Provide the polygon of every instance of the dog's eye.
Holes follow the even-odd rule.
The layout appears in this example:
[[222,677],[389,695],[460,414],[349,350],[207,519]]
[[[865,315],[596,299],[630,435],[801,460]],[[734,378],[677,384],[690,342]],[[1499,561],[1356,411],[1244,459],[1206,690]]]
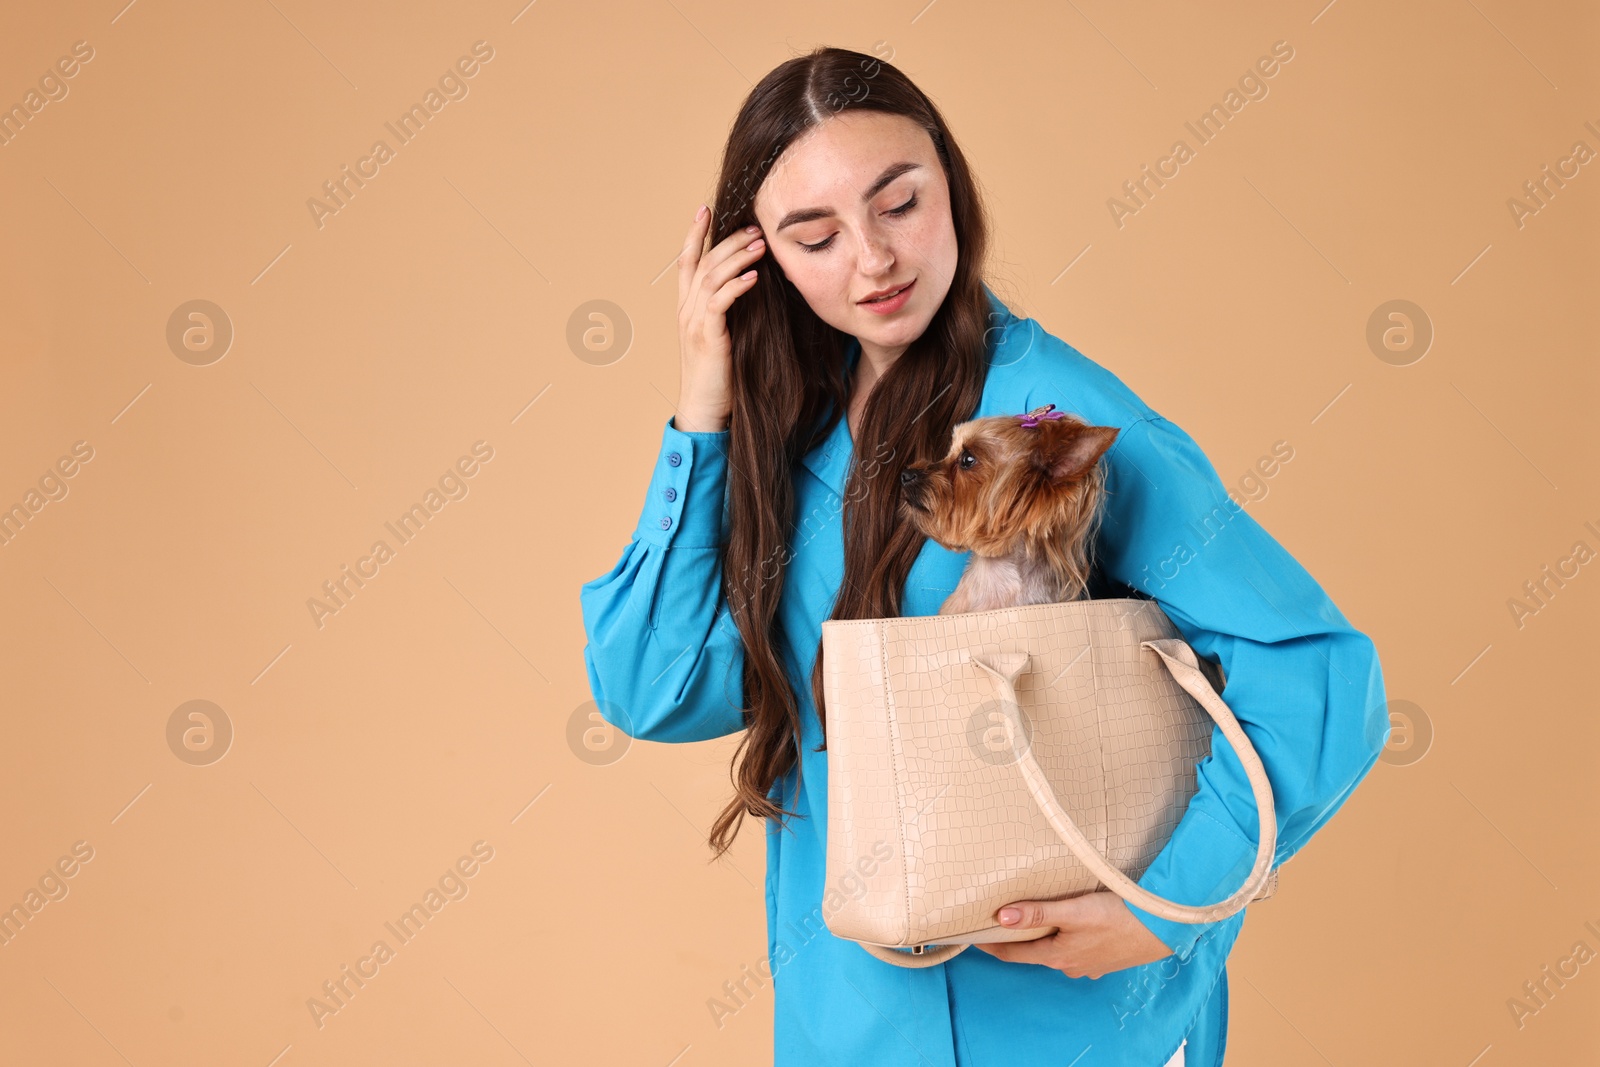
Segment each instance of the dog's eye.
[[959,468],[963,470],[968,470],[976,463],[976,457],[969,451],[963,450],[958,459]]

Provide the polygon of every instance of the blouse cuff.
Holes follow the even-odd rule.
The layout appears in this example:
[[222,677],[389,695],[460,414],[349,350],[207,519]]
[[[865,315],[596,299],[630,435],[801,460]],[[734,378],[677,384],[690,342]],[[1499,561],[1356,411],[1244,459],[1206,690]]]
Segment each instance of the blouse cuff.
[[[1230,896],[1241,887],[1255,864],[1257,846],[1200,809],[1188,810],[1166,846],[1136,883],[1142,888],[1177,903],[1193,905],[1213,904]],[[1207,923],[1185,923],[1160,918],[1130,903],[1126,904],[1137,918],[1182,960],[1187,960],[1198,940],[1212,928],[1229,920],[1223,919]]]
[[664,547],[715,547],[724,543],[727,455],[730,432],[688,432],[677,429],[669,417],[664,427],[661,447],[634,537]]

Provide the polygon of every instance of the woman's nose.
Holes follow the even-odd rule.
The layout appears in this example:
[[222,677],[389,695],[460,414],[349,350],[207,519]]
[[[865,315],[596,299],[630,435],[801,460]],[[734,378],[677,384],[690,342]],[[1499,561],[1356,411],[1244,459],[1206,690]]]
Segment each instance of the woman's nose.
[[861,272],[870,277],[882,277],[894,263],[895,258],[889,246],[888,241],[872,233],[866,233],[862,239],[862,251],[859,259]]

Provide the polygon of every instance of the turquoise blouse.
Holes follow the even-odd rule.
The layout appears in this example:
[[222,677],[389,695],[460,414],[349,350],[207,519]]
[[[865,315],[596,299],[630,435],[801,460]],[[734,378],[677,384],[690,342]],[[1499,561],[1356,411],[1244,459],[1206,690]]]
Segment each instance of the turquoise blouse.
[[[793,768],[771,792],[805,817],[766,824],[767,962],[774,992],[775,1067],[872,1064],[876,1067],[1007,1067],[1165,1064],[1186,1038],[1185,1067],[1222,1064],[1227,1018],[1226,960],[1245,914],[1207,924],[1174,923],[1129,906],[1174,954],[1149,964],[1076,980],[1046,966],[1006,962],[975,948],[923,970],[894,967],[829,932],[824,921],[828,766],[808,683],[817,645],[843,575],[841,516],[853,445],[846,418],[795,468],[795,524],[780,606],[780,649],[801,709],[803,777],[798,795]],[[987,293],[993,307],[983,399],[974,417],[1022,413],[1051,402],[1094,423],[1122,429],[1105,459],[1107,498],[1096,551],[1103,595],[1153,597],[1200,656],[1222,664],[1225,697],[1260,755],[1273,786],[1278,826],[1276,864],[1290,859],[1335,812],[1375,763],[1390,734],[1383,681],[1375,644],[1352,626],[1308,572],[1229,495],[1212,464],[1187,432],[1149,407],[1116,376]],[[588,682],[605,719],[631,737],[662,742],[706,741],[742,730],[742,644],[720,591],[729,433],[684,433],[668,419],[637,527],[614,567],[581,587]],[[1236,891],[1252,867],[1258,835],[1254,799],[1241,763],[1215,726],[1210,753],[1196,764],[1197,790],[1176,830],[1137,884],[1168,899],[1199,905]],[[904,615],[934,615],[956,585],[968,557],[927,540],[903,589]]]

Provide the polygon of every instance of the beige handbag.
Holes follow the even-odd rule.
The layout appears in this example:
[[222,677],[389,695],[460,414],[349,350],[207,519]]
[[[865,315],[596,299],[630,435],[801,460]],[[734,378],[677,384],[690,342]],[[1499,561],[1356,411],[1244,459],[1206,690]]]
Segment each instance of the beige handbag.
[[[1222,699],[1220,671],[1199,659],[1155,601],[1100,598],[960,614],[822,622],[827,727],[828,815],[824,920],[830,931],[899,966],[925,967],[944,961],[974,943],[1029,940],[1054,933],[1055,926],[1018,930],[997,925],[997,909],[1017,900],[1055,900],[1106,888],[1153,915],[1187,924],[1224,918],[1275,891],[1276,820],[1270,784],[1255,749]],[[1196,763],[1208,753],[1213,720],[1231,743],[1251,782],[1261,827],[1255,866],[1236,893],[1212,905],[1188,906],[1153,895],[1134,883],[1163,848],[1197,788]]]

